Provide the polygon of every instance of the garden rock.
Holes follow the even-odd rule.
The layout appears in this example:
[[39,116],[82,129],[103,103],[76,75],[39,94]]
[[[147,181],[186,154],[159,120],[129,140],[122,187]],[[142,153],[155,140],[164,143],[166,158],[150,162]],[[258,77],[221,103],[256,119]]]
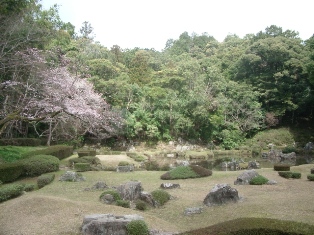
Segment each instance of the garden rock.
[[276,185],[277,183],[278,182],[274,180],[270,180],[265,184],[270,185]]
[[108,187],[105,182],[100,182],[102,181],[98,182],[90,188],[85,188],[84,191],[94,191],[107,189]]
[[258,162],[254,161],[249,161],[248,164],[248,169],[260,169],[260,164]]
[[308,151],[313,150],[314,148],[314,144],[312,142],[308,142],[305,146],[304,149]]
[[135,181],[130,181],[123,185],[121,185],[117,187],[117,191],[118,191],[120,195],[123,200],[127,200],[132,201],[140,198],[140,197],[142,190],[141,182]]
[[114,197],[112,196],[114,195],[109,194],[105,194],[101,196],[100,201],[106,204],[113,204],[115,201]]
[[67,172],[60,176],[59,181],[63,181],[76,182],[84,181],[86,180],[84,176],[83,176],[79,173],[72,171],[67,171]]
[[88,215],[84,217],[82,227],[82,234],[85,235],[107,234],[114,235],[127,235],[126,225],[133,220],[143,220],[143,217],[135,214],[133,215],[116,216],[111,214],[94,214],[92,215]]
[[133,172],[134,170],[134,165],[128,165],[126,166],[118,166],[116,170],[118,172]]
[[310,174],[314,174],[314,168],[312,168],[310,172],[312,173]]
[[254,169],[250,170],[246,170],[241,174],[239,175],[234,183],[236,185],[247,185],[251,184],[249,182],[254,178],[259,175]]
[[216,184],[213,188],[205,198],[203,202],[206,206],[219,205],[221,205],[230,202],[238,202],[239,200],[238,192],[235,188],[231,188],[230,185],[226,184]]
[[275,163],[276,163],[280,162],[281,158],[280,156],[282,153],[281,151],[275,150],[274,151],[273,149],[269,151],[267,155],[267,159],[272,162]]
[[184,216],[185,215],[201,214],[203,211],[203,207],[194,207],[190,208],[186,208],[184,212]]
[[179,184],[167,183],[162,183],[160,187],[164,189],[169,189],[180,188],[180,185]]
[[280,162],[295,164],[296,162],[296,153],[294,152],[290,152],[292,153],[282,154],[284,153],[280,154]]
[[140,195],[140,199],[153,207],[157,207],[158,205],[159,204],[155,201],[150,193],[143,191],[142,191]]

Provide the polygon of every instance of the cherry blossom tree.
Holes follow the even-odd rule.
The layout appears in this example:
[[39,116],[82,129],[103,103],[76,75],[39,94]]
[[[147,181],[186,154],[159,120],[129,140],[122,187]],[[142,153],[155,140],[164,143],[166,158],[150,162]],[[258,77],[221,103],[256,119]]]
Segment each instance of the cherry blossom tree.
[[49,124],[48,133],[48,145],[55,129],[61,125],[71,127],[77,135],[83,135],[88,132],[96,136],[107,137],[114,135],[123,123],[119,113],[112,111],[110,107],[100,95],[94,91],[93,85],[85,79],[75,77],[69,73],[66,66],[61,67],[60,64],[66,65],[66,58],[61,58],[63,61],[56,66],[52,63],[46,60],[50,55],[46,53],[45,55],[40,51],[36,49],[29,49],[25,51],[16,53],[14,62],[15,70],[10,79],[0,84],[1,93],[0,95],[3,101],[0,113],[0,134],[4,132],[9,126],[17,122],[27,122],[36,123],[41,122]]

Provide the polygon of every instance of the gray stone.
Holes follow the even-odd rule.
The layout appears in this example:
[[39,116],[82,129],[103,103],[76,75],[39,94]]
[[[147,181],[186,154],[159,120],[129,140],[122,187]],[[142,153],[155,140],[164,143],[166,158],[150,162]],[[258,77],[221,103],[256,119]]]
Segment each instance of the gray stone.
[[277,183],[278,182],[274,180],[270,180],[265,184],[270,185],[276,185]]
[[105,182],[102,182],[100,181],[98,182],[93,186],[92,187],[93,190],[103,190],[107,188],[108,188],[108,187]]
[[239,175],[234,183],[236,185],[249,185],[249,182],[254,178],[259,175],[254,169],[250,170],[246,170],[241,174]]
[[304,149],[309,151],[314,149],[314,144],[312,142],[308,142],[305,146]]
[[131,181],[117,187],[117,191],[118,191],[123,200],[127,200],[132,201],[140,198],[140,197],[142,190],[141,182],[137,181]]
[[281,151],[277,150],[270,150],[268,154],[267,155],[267,159],[272,162],[275,163],[281,162],[279,161],[281,160],[280,156],[282,153]]
[[100,201],[106,204],[113,204],[115,201],[114,197],[112,196],[114,195],[109,194],[105,194],[100,197]]
[[248,169],[260,169],[260,165],[256,160],[254,161],[249,161],[248,164]]
[[231,202],[238,202],[239,200],[238,192],[235,188],[231,188],[230,185],[226,184],[216,184],[213,188],[205,198],[203,202],[206,206],[219,205]]
[[150,193],[143,191],[142,191],[140,195],[140,199],[150,205],[154,207],[158,207],[158,203],[155,201]]
[[132,165],[129,165],[125,166],[118,166],[116,170],[118,172],[133,172],[134,170],[134,166]]
[[188,215],[199,214],[203,212],[203,207],[194,207],[190,208],[186,208],[184,212],[184,215]]
[[83,235],[103,235],[107,234],[114,235],[127,235],[126,225],[133,220],[143,220],[143,217],[135,214],[133,215],[116,216],[111,214],[94,214],[92,215],[88,215],[84,217],[81,231]]
[[296,153],[294,152],[290,152],[292,153],[282,154],[284,153],[280,154],[280,162],[289,163],[295,164],[296,162]]
[[68,171],[66,172],[62,175],[60,176],[59,181],[63,181],[76,182],[84,181],[86,180],[84,176],[83,176],[79,173],[72,171]]
[[179,184],[167,183],[162,183],[160,187],[164,189],[169,189],[180,188],[180,185]]

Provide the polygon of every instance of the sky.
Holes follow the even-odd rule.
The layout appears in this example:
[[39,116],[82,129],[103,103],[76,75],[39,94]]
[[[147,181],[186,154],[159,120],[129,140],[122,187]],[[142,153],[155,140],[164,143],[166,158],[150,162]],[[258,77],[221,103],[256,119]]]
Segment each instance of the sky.
[[88,21],[94,29],[95,41],[99,41],[102,45],[108,48],[117,45],[124,49],[128,48],[131,49],[136,47],[154,49],[160,51],[164,48],[168,39],[178,39],[183,32],[194,33],[200,35],[206,32],[219,41],[223,41],[226,36],[230,34],[235,34],[241,37],[241,38],[247,34],[255,34],[260,31],[264,31],[267,26],[276,25],[283,28],[283,30],[293,30],[298,32],[301,39],[305,40],[311,37],[314,33],[312,13],[313,5],[313,0],[204,0],[41,0],[44,9],[49,9],[49,7],[55,4],[59,4],[59,13],[62,21],[72,23],[78,33],[84,21]]

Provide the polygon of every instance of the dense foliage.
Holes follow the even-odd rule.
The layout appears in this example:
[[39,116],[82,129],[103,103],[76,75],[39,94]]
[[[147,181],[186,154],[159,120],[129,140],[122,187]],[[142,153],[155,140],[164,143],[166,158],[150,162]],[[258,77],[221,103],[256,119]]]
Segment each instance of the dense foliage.
[[2,202],[18,196],[22,195],[22,194],[24,190],[24,185],[15,183],[13,184],[7,184],[0,187],[0,202]]
[[58,14],[58,7],[54,6],[47,10],[42,10],[40,4],[35,0],[27,0],[17,1],[3,0],[5,8],[1,9],[0,26],[0,104],[0,134],[4,137],[46,137],[48,145],[54,141],[69,141],[73,144],[78,144],[87,137],[95,137],[101,139],[111,137],[136,140],[154,140],[191,139],[222,146],[227,149],[237,147],[242,141],[264,129],[287,123],[298,123],[312,120],[313,105],[314,65],[314,37],[303,41],[296,32],[273,25],[262,31],[240,38],[236,35],[228,35],[222,43],[206,33],[200,35],[183,32],[178,39],[169,39],[161,52],[153,49],[122,49],[117,45],[107,48],[94,41],[91,35],[93,29],[89,22],[84,22],[79,34],[75,34],[74,26],[70,23],[62,22]]
[[180,179],[197,178],[210,176],[212,175],[212,171],[207,169],[200,166],[195,165],[192,165],[188,166],[179,166],[167,172],[160,177],[161,179],[166,180]]

